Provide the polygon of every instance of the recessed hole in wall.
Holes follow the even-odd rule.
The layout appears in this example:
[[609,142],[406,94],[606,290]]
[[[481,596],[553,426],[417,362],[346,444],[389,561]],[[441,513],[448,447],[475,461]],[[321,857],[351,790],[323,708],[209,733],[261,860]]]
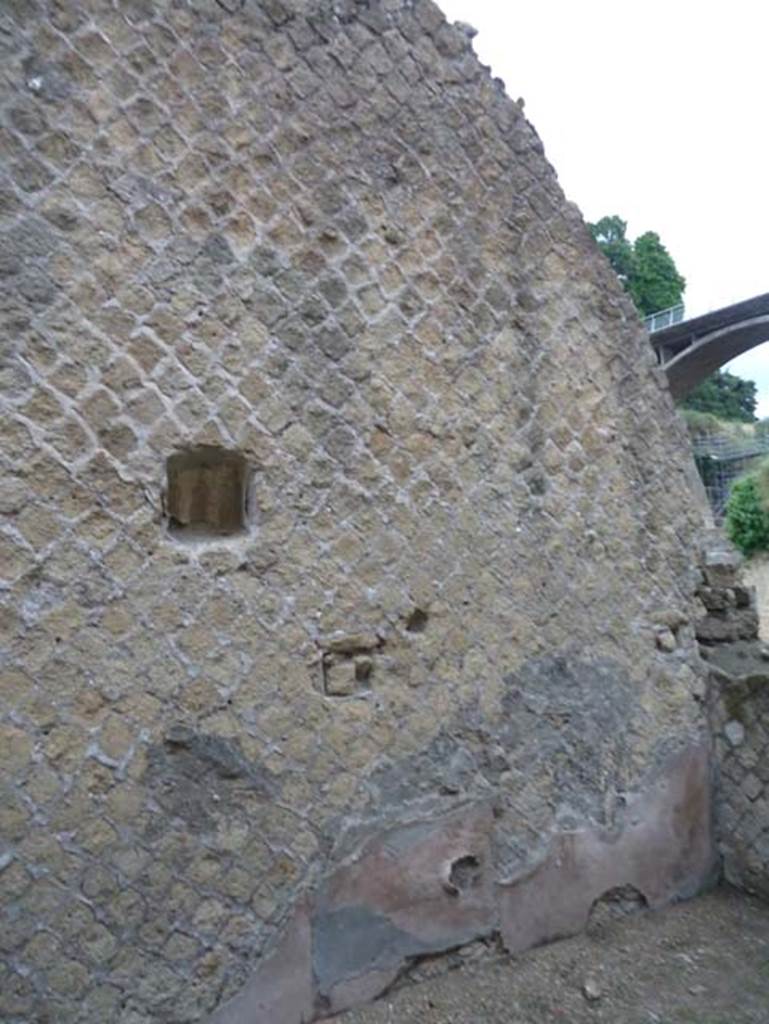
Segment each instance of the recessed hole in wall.
[[414,632],[419,633],[424,631],[427,626],[429,618],[427,612],[417,607],[412,610],[406,620],[406,629],[410,632]]
[[633,884],[626,884],[606,891],[592,903],[587,928],[588,934],[595,935],[602,934],[605,929],[615,918],[637,913],[647,908],[648,904],[646,897]]
[[481,863],[477,856],[468,854],[455,859],[451,864],[448,877],[445,887],[451,895],[459,895],[462,891],[479,886],[481,879]]
[[205,446],[170,456],[167,461],[167,479],[166,508],[170,532],[175,536],[189,538],[234,535],[246,530],[247,514],[249,469],[247,461],[241,453]]
[[367,689],[370,684],[373,668],[373,659],[364,655],[352,657],[341,654],[325,654],[322,660],[323,682],[324,693],[329,696],[350,696],[362,689]]
[[360,683],[366,683],[370,678],[373,668],[373,662],[371,658],[363,656],[359,656],[354,659],[355,663],[355,674],[356,680]]

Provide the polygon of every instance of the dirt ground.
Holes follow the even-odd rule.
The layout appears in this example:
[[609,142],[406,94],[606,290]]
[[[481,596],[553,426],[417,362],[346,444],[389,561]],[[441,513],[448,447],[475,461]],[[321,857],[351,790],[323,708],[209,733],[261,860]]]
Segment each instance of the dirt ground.
[[694,900],[655,912],[645,911],[618,917],[607,911],[592,920],[586,932],[513,958],[503,956],[468,965],[417,984],[405,985],[368,1007],[339,1017],[340,1024],[552,1024],[750,1024],[769,1024],[769,905],[721,887]]

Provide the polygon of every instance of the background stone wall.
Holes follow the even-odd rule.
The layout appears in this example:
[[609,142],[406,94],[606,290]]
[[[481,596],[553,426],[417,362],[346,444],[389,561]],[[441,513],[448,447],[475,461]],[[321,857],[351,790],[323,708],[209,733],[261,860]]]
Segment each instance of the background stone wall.
[[709,703],[714,739],[716,781],[715,794],[717,837],[725,880],[741,889],[769,898],[769,647],[758,639],[759,627],[753,590],[744,586],[740,569],[741,555],[722,543],[711,548],[705,559],[705,584],[701,592],[709,613],[697,629],[704,644],[703,652],[710,669]]
[[[0,10],[2,416],[3,681],[0,1015],[10,1022],[193,1022],[237,990],[292,913],[285,941],[306,952],[309,931],[297,909],[319,892],[313,936],[331,935],[321,963],[325,992],[299,993],[320,1011],[361,994],[343,979],[355,956],[333,946],[344,886],[333,871],[388,834],[398,851],[451,851],[424,883],[427,922],[443,914],[441,927],[397,947],[410,958],[500,925],[487,914],[489,886],[528,876],[568,834],[593,835],[580,848],[593,865],[614,848],[640,861],[657,833],[624,825],[627,802],[658,820],[660,772],[703,734],[702,681],[692,624],[697,518],[688,500],[682,431],[637,316],[560,190],[533,128],[473,56],[466,31],[448,26],[429,0],[371,2],[23,0]],[[241,454],[250,468],[247,529],[235,537],[188,540],[168,530],[163,501],[168,457],[201,444]],[[671,818],[668,847],[685,858],[684,835],[703,827],[701,791],[687,830]],[[394,931],[360,925],[375,953]],[[401,826],[442,821],[428,842]],[[603,862],[594,886],[629,880]],[[545,937],[559,922],[546,919],[519,934]]]
[[759,665],[746,663],[744,675],[719,681],[719,694],[716,704],[716,748],[719,772],[718,809],[719,848],[723,859],[724,877],[729,883],[769,899],[769,651]]

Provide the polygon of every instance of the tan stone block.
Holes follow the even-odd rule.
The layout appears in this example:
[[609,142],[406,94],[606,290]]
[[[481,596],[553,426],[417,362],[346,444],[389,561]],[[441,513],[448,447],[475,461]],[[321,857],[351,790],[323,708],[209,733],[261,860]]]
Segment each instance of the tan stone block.
[[126,579],[138,571],[144,563],[145,559],[141,553],[125,544],[118,544],[104,559],[104,567],[119,579]]
[[25,962],[38,969],[53,965],[61,960],[61,945],[58,939],[48,932],[38,932],[26,945],[21,953]]
[[137,622],[136,613],[125,603],[110,605],[105,611],[101,621],[104,628],[112,635],[118,637],[127,633],[136,626]]
[[0,726],[0,763],[4,772],[19,772],[27,767],[33,750],[33,741],[22,729],[6,724]]
[[1,966],[0,971],[0,1011],[9,1019],[18,1018],[26,1020],[31,1020],[38,1004],[38,995],[31,978],[24,977],[15,971],[11,971],[9,967]]
[[111,715],[104,720],[96,737],[100,750],[109,758],[116,761],[122,760],[128,753],[136,741],[135,733],[128,723],[116,715]]
[[16,525],[26,540],[33,548],[42,549],[60,537],[64,528],[52,510],[36,506],[28,505],[16,519]]
[[354,694],[359,686],[356,663],[352,659],[338,660],[329,658],[324,661],[324,692],[330,696],[349,696]]
[[201,901],[193,917],[193,923],[196,928],[200,929],[204,932],[212,932],[217,930],[222,924],[226,918],[227,914],[227,909],[225,905],[219,901],[214,899],[207,899]]
[[10,581],[30,570],[34,563],[34,556],[32,552],[7,536],[0,534],[0,562],[2,578]]
[[145,799],[145,791],[130,783],[124,783],[113,788],[106,799],[106,809],[112,820],[119,825],[126,825],[136,821],[144,805]]
[[24,918],[17,916],[4,923],[4,928],[0,938],[0,947],[4,952],[13,950],[24,944],[31,936],[35,929],[35,922],[29,917]]
[[249,841],[250,830],[247,823],[238,819],[221,821],[216,829],[215,842],[218,849],[230,852],[237,852],[243,849]]
[[95,922],[78,935],[78,945],[89,959],[98,963],[105,963],[109,961],[117,948],[117,940],[108,929],[99,923]]
[[51,731],[44,745],[44,753],[57,767],[70,768],[85,758],[88,740],[82,729],[74,725],[59,725]]
[[202,715],[211,711],[222,702],[217,689],[208,679],[200,678],[186,685],[179,696],[179,703],[181,708],[193,715]]
[[101,900],[117,891],[117,882],[106,868],[96,865],[86,869],[82,876],[81,883],[81,888],[85,896],[94,900]]
[[74,601],[68,601],[55,609],[41,620],[41,624],[49,634],[60,638],[60,642],[71,637],[86,621],[86,609]]
[[76,814],[70,815],[68,814],[61,823],[77,830],[77,842],[86,850],[96,856],[103,854],[117,840],[117,835],[113,827],[105,821],[88,817],[84,820],[81,815],[79,827],[77,821],[71,819],[78,818]]
[[190,936],[181,932],[174,932],[168,938],[163,948],[163,953],[169,960],[184,961],[190,961],[195,958],[200,948],[197,940]]
[[235,867],[222,879],[221,886],[221,890],[223,894],[237,901],[242,904],[247,904],[254,888],[255,882],[254,877],[242,869]]
[[161,716],[164,710],[163,704],[159,700],[147,693],[141,692],[133,692],[125,695],[118,703],[117,708],[121,715],[125,715],[141,726],[153,726]]
[[28,776],[24,783],[24,791],[36,806],[44,805],[61,797],[64,790],[63,780],[53,771],[42,765],[36,765],[34,772]]
[[34,880],[30,889],[25,895],[25,904],[31,914],[37,915],[40,919],[49,920],[58,911],[66,897],[66,890],[49,879],[44,877],[39,877]]
[[272,858],[272,852],[260,836],[251,836],[246,847],[239,852],[238,863],[254,877],[259,877],[267,868]]
[[131,928],[138,928],[147,913],[147,905],[143,898],[135,891],[125,889],[112,897],[101,902],[100,909],[104,915],[105,921],[113,931]]
[[167,940],[172,927],[171,922],[155,915],[150,919],[144,923],[139,930],[139,935],[142,945],[160,948]]
[[45,975],[47,983],[55,993],[74,998],[86,989],[89,979],[89,973],[85,967],[77,961],[65,959],[56,964],[49,967]]
[[0,873],[0,892],[4,900],[8,901],[19,898],[28,890],[32,883],[32,878],[23,865],[18,862],[14,861]]
[[121,990],[115,986],[107,985],[95,985],[82,1000],[80,1004],[85,1020],[109,1020],[118,1013],[122,997]]
[[64,407],[55,392],[45,387],[36,387],[31,398],[23,408],[24,415],[29,420],[42,427],[47,426],[49,422],[59,419],[64,413]]
[[241,729],[241,724],[237,717],[228,710],[221,710],[209,715],[200,721],[201,727],[211,734],[226,737],[237,737]]
[[61,880],[72,877],[72,870],[78,868],[77,859],[67,854],[56,837],[50,834],[45,830],[37,828],[27,834],[17,848],[17,854],[22,862],[30,869],[40,872],[46,871],[51,873]]

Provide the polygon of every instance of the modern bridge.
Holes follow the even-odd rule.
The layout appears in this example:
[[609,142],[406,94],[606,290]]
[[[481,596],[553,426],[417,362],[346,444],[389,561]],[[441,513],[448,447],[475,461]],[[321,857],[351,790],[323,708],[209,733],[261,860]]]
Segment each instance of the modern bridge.
[[681,400],[699,383],[732,359],[769,339],[769,292],[750,299],[689,319],[684,319],[684,306],[680,305],[648,317],[645,321],[660,364],[666,371],[673,399]]

